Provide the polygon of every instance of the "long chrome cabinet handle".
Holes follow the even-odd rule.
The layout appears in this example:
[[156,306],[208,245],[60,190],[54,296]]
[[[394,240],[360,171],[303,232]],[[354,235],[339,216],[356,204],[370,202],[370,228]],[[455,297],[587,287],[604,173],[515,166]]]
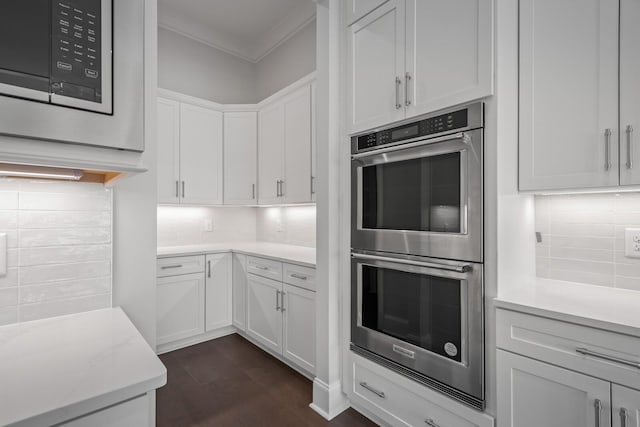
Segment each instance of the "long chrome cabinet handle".
[[425,420],[425,422],[428,426],[433,427],[441,427],[431,418],[429,418]]
[[608,171],[610,170],[612,166],[611,161],[611,136],[612,132],[611,129],[607,128],[606,130],[605,128],[605,170]]
[[256,195],[255,188],[255,184],[252,184],[252,199],[255,199]]
[[405,74],[405,105],[410,107],[411,103],[409,90],[411,78],[411,74],[407,71]]
[[279,180],[275,181],[277,182],[276,187],[276,197],[280,197],[280,182]]
[[401,79],[400,78],[396,76],[395,85],[396,83],[396,103],[395,107],[396,109],[400,109],[402,108],[402,104],[400,102],[400,87],[402,83]]
[[285,196],[284,190],[284,186],[285,182],[286,181],[282,180],[280,182],[280,196],[283,197]]
[[179,264],[174,264],[176,265],[171,265],[161,266],[162,271],[163,270],[168,269],[174,269],[183,267],[183,265]]
[[179,182],[177,179],[175,182],[175,197],[178,198],[179,198]]
[[621,427],[627,427],[628,423],[628,413],[627,409],[623,408],[621,408],[620,411],[620,415]]
[[280,291],[280,311],[284,313],[286,310],[285,306],[284,305],[284,301],[285,293],[284,291]]
[[446,141],[462,140],[466,143],[469,139],[469,136],[465,132],[461,132],[452,135],[448,135],[436,138],[428,139],[422,139],[411,143],[396,145],[396,146],[358,153],[350,155],[352,160],[356,160],[362,158],[391,152],[406,149],[414,148]]
[[182,181],[182,198],[185,198],[185,181]]
[[472,266],[467,264],[458,266],[455,266],[430,262],[425,262],[384,257],[373,255],[352,253],[354,254],[350,255],[354,258],[359,259],[377,261],[383,261],[400,264],[436,269],[464,273],[468,272],[472,270]]
[[382,398],[386,398],[386,396],[384,392],[377,390],[374,388],[370,386],[365,382],[359,382],[360,386],[373,393]]
[[290,276],[290,277],[295,278],[301,280],[305,280],[305,282],[308,278],[305,276],[299,275],[295,273],[291,273]]
[[280,311],[280,292],[278,289],[276,292],[276,311]]
[[634,131],[634,129],[632,125],[628,125],[626,128],[627,146],[627,161],[626,165],[627,169],[632,169],[633,167],[633,152],[632,135]]
[[580,354],[597,358],[624,365],[632,367],[640,370],[640,362],[629,360],[623,359],[597,352],[595,352],[585,348],[576,348],[575,351]]
[[315,179],[317,179],[313,176],[311,176],[311,194],[315,194]]
[[211,260],[208,260],[207,263],[208,268],[208,272],[207,274],[208,278],[211,278]]
[[601,427],[601,423],[602,403],[600,399],[595,399],[594,403],[595,415],[595,427]]

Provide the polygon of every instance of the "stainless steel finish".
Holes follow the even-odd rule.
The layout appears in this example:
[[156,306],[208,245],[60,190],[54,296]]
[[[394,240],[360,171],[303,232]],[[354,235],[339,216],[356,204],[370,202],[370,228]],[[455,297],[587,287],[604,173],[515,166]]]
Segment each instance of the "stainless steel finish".
[[182,181],[182,198],[185,198],[185,181]]
[[374,388],[370,386],[365,382],[359,382],[360,386],[373,393],[378,396],[382,398],[386,398],[386,396],[384,392],[377,390]]
[[289,275],[293,278],[294,278],[301,280],[305,280],[305,282],[308,278],[306,276],[295,274],[297,273],[292,273]]
[[[471,271],[472,267],[470,264],[455,265],[451,265],[438,262],[427,262],[412,260],[416,258],[407,259],[393,258],[393,262],[400,264],[409,265],[427,268],[431,268],[452,271],[463,273]],[[350,255],[354,258],[367,260],[380,261],[387,261],[391,258],[387,256],[373,255],[355,252]]]
[[44,102],[49,102],[49,93],[32,89],[15,86],[3,83],[0,83],[0,93],[4,95],[9,95]]
[[607,128],[606,130],[605,128],[605,170],[609,171],[610,170],[612,166],[611,159],[611,136],[612,132],[611,129]]
[[285,313],[286,309],[284,305],[284,301],[285,293],[286,292],[282,291],[280,293],[280,311]]
[[252,184],[252,199],[255,199],[256,196],[255,191],[255,184]]
[[396,103],[395,107],[396,109],[400,109],[402,108],[402,104],[400,102],[400,86],[402,83],[400,78],[396,76],[395,85],[396,83]]
[[[482,262],[483,258],[483,132],[481,128],[460,133],[416,141],[409,144],[353,154],[351,165],[351,244],[354,248],[395,253],[412,254],[447,259],[455,259]],[[460,233],[451,233],[378,229],[366,229],[362,227],[362,171],[364,167],[446,154],[460,152],[461,168]]]
[[415,359],[415,352],[404,348],[404,347],[399,346],[394,344],[393,347],[393,351],[402,355],[403,356],[408,357],[412,359]]
[[161,266],[162,271],[163,270],[170,269],[174,269],[183,267],[183,265],[181,264],[177,264],[173,265],[169,265]]
[[460,140],[464,139],[465,133],[461,132],[457,133],[428,139],[420,138],[416,138],[402,144],[387,146],[385,148],[366,151],[356,154],[352,154],[351,159],[355,160],[377,155],[423,146],[447,141]]
[[176,184],[175,187],[175,192],[176,198],[179,198],[179,182],[177,179],[175,183]]
[[601,400],[599,399],[595,399],[594,403],[595,415],[595,427],[600,427],[601,425],[602,404]]
[[276,311],[280,311],[280,292],[278,289],[276,292]]
[[411,105],[409,87],[412,77],[411,79],[411,75],[408,71],[405,74],[405,104],[407,107]]
[[622,427],[627,427],[628,423],[628,412],[626,408],[621,408],[619,413],[620,417],[621,424],[619,425]]
[[[431,381],[446,384],[445,388],[454,388],[461,397],[455,397],[466,402],[474,402],[474,407],[482,406],[484,399],[484,325],[483,302],[483,264],[424,258],[422,263],[429,265],[433,263],[438,264],[439,268],[426,267],[414,262],[421,257],[395,254],[385,257],[385,254],[366,251],[365,255],[373,255],[377,258],[359,258],[363,253],[352,254],[351,266],[351,342],[356,346],[390,361],[403,369],[416,372],[419,376],[426,377]],[[363,265],[409,273],[460,280],[461,292],[461,335],[460,362],[445,357],[386,334],[364,327],[362,323],[362,269]],[[394,345],[415,353],[414,360],[393,350]],[[470,269],[465,272],[455,271],[455,267],[461,267],[470,264]],[[442,269],[440,264],[446,264],[451,269]]]
[[425,422],[428,426],[433,427],[441,427],[431,418],[429,418],[425,420]]
[[628,125],[626,128],[627,146],[627,160],[626,165],[627,169],[632,169],[633,167],[633,155],[632,136],[634,129],[632,125]]
[[207,276],[209,278],[211,278],[211,260],[208,260],[207,263],[207,271],[208,269]]
[[640,362],[620,358],[593,351],[585,348],[576,348],[575,351],[582,355],[593,357],[605,360],[627,366],[635,368],[640,370]]

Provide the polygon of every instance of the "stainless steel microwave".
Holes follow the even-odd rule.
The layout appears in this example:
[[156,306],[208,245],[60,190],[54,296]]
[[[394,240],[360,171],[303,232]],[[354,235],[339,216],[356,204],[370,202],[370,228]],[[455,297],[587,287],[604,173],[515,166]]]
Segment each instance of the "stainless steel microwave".
[[408,123],[352,137],[351,166],[352,214],[351,246],[355,249],[477,262],[483,262],[483,105],[478,103],[465,107],[443,112]]

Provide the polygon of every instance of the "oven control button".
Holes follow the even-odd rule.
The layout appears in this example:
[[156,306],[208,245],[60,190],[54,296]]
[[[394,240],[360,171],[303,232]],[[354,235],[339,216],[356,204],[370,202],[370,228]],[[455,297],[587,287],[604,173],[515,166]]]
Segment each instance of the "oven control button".
[[454,357],[457,356],[458,352],[457,346],[454,344],[450,342],[447,342],[444,346],[444,350],[448,356]]

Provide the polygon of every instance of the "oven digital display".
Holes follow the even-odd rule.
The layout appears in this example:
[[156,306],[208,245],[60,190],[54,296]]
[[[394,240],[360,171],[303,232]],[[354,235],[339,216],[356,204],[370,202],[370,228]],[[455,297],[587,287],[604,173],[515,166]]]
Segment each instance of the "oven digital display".
[[408,139],[414,137],[419,136],[419,127],[417,123],[415,125],[398,129],[392,131],[391,136],[392,141],[404,139]]

